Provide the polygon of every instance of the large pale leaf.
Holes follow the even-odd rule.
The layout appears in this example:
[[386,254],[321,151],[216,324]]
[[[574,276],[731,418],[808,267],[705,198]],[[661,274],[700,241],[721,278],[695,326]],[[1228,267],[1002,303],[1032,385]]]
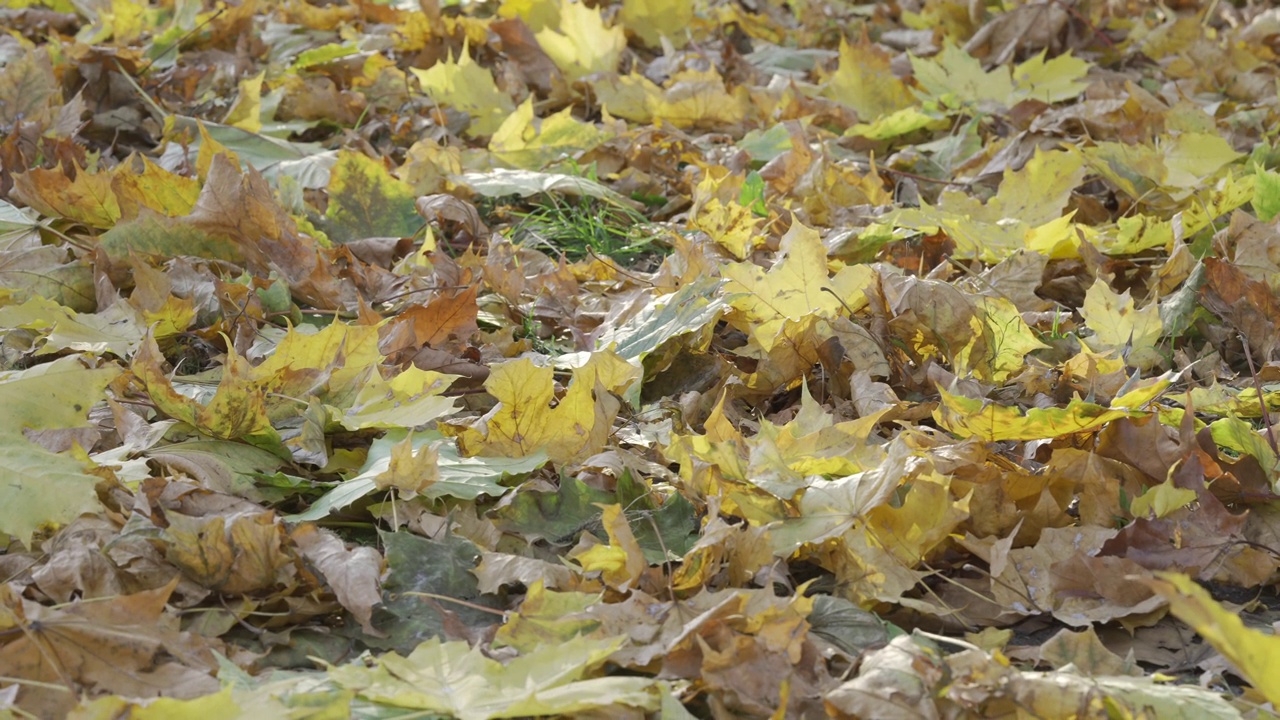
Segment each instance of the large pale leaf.
[[407,657],[390,654],[380,657],[373,668],[355,664],[329,668],[329,676],[340,685],[354,690],[363,698],[390,705],[446,714],[466,720],[572,713],[603,709],[618,705],[655,710],[659,704],[658,680],[636,677],[584,677],[621,645],[622,638],[589,639],[581,636],[563,643],[542,646],[503,665],[467,643],[432,640],[422,644]]
[[[449,496],[472,500],[483,494],[499,497],[510,489],[498,483],[504,477],[532,472],[547,462],[546,453],[536,452],[520,458],[496,457],[461,457],[453,443],[436,432],[413,433],[412,446],[415,451],[428,444],[433,444],[439,455],[439,480],[418,493],[431,498]],[[289,517],[291,521],[317,520],[348,506],[375,491],[378,487],[375,478],[389,469],[393,447],[408,436],[408,431],[390,431],[372,444],[366,461],[358,474],[345,481],[313,503],[306,511]]]
[[38,529],[69,522],[82,513],[101,510],[94,487],[101,478],[87,474],[82,463],[66,455],[51,453],[27,440],[22,431],[65,428],[83,425],[90,407],[101,399],[105,388],[121,371],[115,367],[86,370],[76,358],[70,357],[19,373],[12,373],[0,379],[0,407],[5,408],[0,424],[0,472],[7,479],[0,488],[0,530],[27,544]]

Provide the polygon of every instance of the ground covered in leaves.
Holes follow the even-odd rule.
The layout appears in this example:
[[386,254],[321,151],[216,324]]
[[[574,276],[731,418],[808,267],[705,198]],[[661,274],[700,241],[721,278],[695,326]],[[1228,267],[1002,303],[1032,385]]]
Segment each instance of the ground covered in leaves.
[[1280,149],[1275,148],[1280,12],[1250,0],[849,3],[830,0],[515,0],[457,5],[281,0],[10,0],[0,12],[0,527],[0,710],[8,717],[665,717],[1268,717],[1279,700],[1280,451],[1268,417],[1280,408]]

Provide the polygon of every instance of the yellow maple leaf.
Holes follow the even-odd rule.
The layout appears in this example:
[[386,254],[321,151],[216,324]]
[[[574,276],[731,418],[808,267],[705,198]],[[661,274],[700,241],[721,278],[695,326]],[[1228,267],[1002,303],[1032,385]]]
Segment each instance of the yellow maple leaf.
[[1162,483],[1151,488],[1131,502],[1129,508],[1134,517],[1141,518],[1151,517],[1162,518],[1196,501],[1198,495],[1194,490],[1176,487],[1171,476]]
[[693,207],[690,213],[690,227],[704,232],[738,259],[744,259],[767,239],[763,230],[765,219],[755,215],[751,209],[736,201],[740,195],[744,179],[742,175],[730,173],[726,168],[708,168],[703,178],[696,187],[693,194]]
[[523,457],[542,449],[553,462],[562,463],[584,458],[598,451],[608,439],[620,402],[597,383],[589,383],[577,375],[555,407],[553,369],[535,365],[531,360],[525,358],[495,365],[484,387],[499,403],[473,426],[459,429],[450,425],[444,428],[457,433],[459,447],[464,455],[493,455],[509,457]]
[[1027,324],[1013,303],[1005,298],[977,297],[975,302],[982,318],[983,332],[987,337],[988,357],[983,359],[987,366],[981,374],[1001,383],[1024,367],[1024,359],[1027,354],[1047,347]]
[[952,530],[969,516],[969,499],[971,494],[957,500],[952,497],[950,476],[930,473],[913,479],[904,499],[897,503],[877,506],[868,511],[865,525],[869,538],[908,567],[914,567],[949,536]]
[[687,29],[694,16],[693,0],[623,0],[621,19],[624,25],[639,37],[649,47],[660,47],[662,37],[667,38],[676,49],[684,46]]
[[549,27],[555,27],[559,25],[560,19],[560,5],[559,0],[502,0],[497,12],[498,16],[504,18],[521,18],[529,27],[535,33]]
[[1172,375],[1167,374],[1140,383],[1134,390],[1113,399],[1108,407],[1075,398],[1064,407],[1032,408],[1024,412],[1016,407],[999,405],[939,389],[941,404],[934,412],[934,419],[943,428],[961,437],[976,437],[987,441],[1052,439],[1076,433],[1097,431],[1109,422],[1125,417],[1141,417],[1147,414],[1142,408],[1156,398],[1170,385]]
[[745,87],[739,86],[731,92],[726,88],[723,78],[712,67],[705,70],[687,69],[676,73],[661,87],[638,73],[620,76],[609,74],[591,81],[591,86],[601,104],[613,115],[641,123],[666,122],[680,128],[727,129],[742,123],[746,116],[750,101]]
[[409,433],[402,441],[392,446],[387,470],[380,473],[373,478],[374,485],[381,491],[393,487],[407,494],[406,498],[424,490],[440,479],[439,454],[431,443],[421,444],[416,453],[413,446],[413,434]]
[[1153,302],[1140,310],[1135,308],[1135,304],[1128,291],[1120,294],[1115,293],[1105,281],[1099,277],[1086,293],[1080,312],[1094,334],[1082,340],[1092,351],[1119,350],[1130,366],[1146,370],[1160,363],[1163,358],[1156,348],[1163,333],[1163,325],[1159,315],[1159,305]]
[[142,171],[136,173],[131,162],[122,163],[112,171],[111,187],[117,199],[122,220],[129,220],[137,217],[141,208],[145,207],[170,217],[178,217],[186,215],[192,211],[198,198],[201,186],[197,179],[176,174],[160,167],[146,157],[141,157]]
[[1006,171],[995,197],[984,203],[967,193],[950,191],[944,192],[937,207],[922,203],[922,207],[903,210],[892,221],[900,227],[946,231],[956,243],[955,257],[975,257],[991,263],[1000,261],[1020,249],[1031,249],[1059,256],[1075,256],[1078,243],[1074,232],[1079,227],[1062,218],[1072,193],[1085,177],[1085,160],[1079,153],[1066,151],[1045,152],[1038,150],[1022,169]]
[[36,167],[25,172],[14,175],[13,195],[43,215],[51,217],[62,217],[99,228],[111,228],[122,218],[119,202],[112,188],[112,175],[104,172],[91,172],[82,168],[75,171],[73,180],[60,166],[53,169]]
[[459,57],[455,62],[451,53],[447,61],[439,62],[425,70],[414,68],[409,69],[418,79],[424,92],[435,101],[470,114],[473,119],[467,133],[474,135],[488,135],[495,131],[514,108],[513,100],[498,88],[490,71],[476,64],[469,55],[469,44],[465,42]]
[[547,27],[535,34],[537,41],[547,55],[565,75],[568,80],[573,81],[595,72],[611,72],[616,70],[621,55],[626,46],[625,32],[620,28],[606,26],[599,11],[572,0],[562,0],[560,6],[560,21],[556,29]]
[[[833,288],[828,276],[825,248],[816,231],[797,222],[792,225],[780,244],[786,256],[767,271],[751,263],[730,264],[721,269],[726,280],[725,292],[731,306],[737,311],[730,319],[743,329],[766,351],[770,350],[784,322],[812,316],[832,318],[842,308],[840,299],[830,292]],[[850,266],[841,272],[858,272]]]
[[514,168],[529,170],[540,170],[549,164],[567,157],[576,157],[599,146],[609,135],[593,125],[573,118],[573,109],[569,108],[539,120],[534,115],[532,98],[528,98],[501,125],[490,139],[489,150],[496,159]]
[[915,100],[906,85],[893,74],[890,65],[891,56],[867,40],[852,45],[842,38],[839,53],[839,63],[835,72],[829,77],[825,95],[855,110],[863,121],[869,122],[915,104]]
[[915,79],[927,97],[937,98],[949,105],[990,102],[1002,105],[1008,104],[1015,91],[1009,70],[1006,66],[997,66],[989,72],[984,70],[980,61],[947,40],[942,50],[933,58],[910,57]]
[[601,522],[609,537],[609,545],[595,545],[569,557],[579,563],[586,572],[600,572],[602,579],[609,587],[624,591],[632,587],[649,565],[619,504],[613,504],[603,507]]
[[268,358],[252,369],[250,377],[257,386],[272,394],[289,398],[316,396],[328,403],[346,407],[368,383],[368,378],[382,358],[378,350],[378,332],[375,327],[351,325],[335,322],[314,333],[304,333],[292,327]]
[[216,392],[205,405],[179,392],[162,368],[164,361],[153,335],[149,334],[134,358],[131,367],[134,376],[146,387],[149,397],[159,410],[172,418],[182,421],[215,438],[232,440],[241,439],[285,458],[290,457],[267,414],[266,390],[254,380],[254,370],[247,360],[232,352],[228,354]]

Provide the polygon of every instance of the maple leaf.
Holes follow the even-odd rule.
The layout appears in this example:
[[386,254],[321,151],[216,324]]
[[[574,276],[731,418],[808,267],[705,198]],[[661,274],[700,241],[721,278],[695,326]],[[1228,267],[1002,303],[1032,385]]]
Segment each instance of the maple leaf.
[[571,82],[596,72],[608,72],[616,70],[620,57],[627,43],[622,28],[606,26],[599,11],[574,0],[560,0],[559,17],[555,27],[546,27],[535,33],[539,44]]
[[514,110],[494,133],[490,140],[489,149],[499,161],[520,169],[539,170],[555,161],[591,151],[607,139],[608,135],[592,125],[579,121],[572,117],[572,109],[568,108],[535,123],[531,97]]
[[721,271],[727,281],[725,289],[730,305],[738,312],[731,318],[750,330],[751,336],[763,350],[768,351],[773,348],[785,322],[814,317],[833,317],[845,306],[857,307],[865,301],[859,293],[870,282],[870,272],[862,266],[847,266],[841,269],[835,278],[829,278],[825,249],[816,231],[796,223],[784,237],[780,249],[785,256],[767,272],[751,263],[725,265]]
[[471,114],[473,119],[470,129],[475,135],[488,135],[495,131],[515,107],[509,95],[500,91],[489,71],[478,65],[471,58],[469,45],[465,44],[456,61],[451,56],[444,62],[440,62],[425,70],[410,68],[421,84],[424,92],[441,102]]
[[459,447],[465,455],[492,455],[519,458],[543,451],[553,462],[562,463],[583,458],[599,450],[610,432],[619,404],[596,374],[599,361],[574,371],[574,378],[564,396],[554,403],[553,372],[551,368],[538,367],[531,360],[524,359],[495,365],[484,387],[500,402],[495,408],[479,419],[475,426],[457,429]]
[[685,39],[683,33],[694,17],[694,3],[690,0],[624,0],[620,14],[621,21],[627,28],[637,35],[650,47],[659,47],[663,39],[667,39],[676,48],[684,47]]
[[922,204],[920,208],[903,210],[892,219],[896,225],[920,229],[943,229],[956,241],[956,253],[996,263],[1022,248],[1055,257],[1070,257],[1076,255],[1079,242],[1068,216],[1061,215],[1073,191],[1084,179],[1086,159],[1076,152],[1037,152],[1021,170],[1006,170],[996,195],[984,204],[967,194],[950,191],[944,193],[937,207]]
[[1163,359],[1156,347],[1164,334],[1158,304],[1150,303],[1141,310],[1137,310],[1128,292],[1117,294],[1100,277],[1088,290],[1080,312],[1094,332],[1085,342],[1094,350],[1120,350],[1129,365],[1143,369],[1148,369],[1160,363]]
[[414,235],[421,227],[422,221],[415,208],[416,195],[409,185],[390,175],[385,165],[362,154],[341,150],[330,176],[328,189],[329,198],[324,227],[334,240],[347,241],[376,236],[407,237]]
[[1106,407],[1075,398],[1063,408],[1031,408],[1024,413],[1017,408],[998,405],[940,390],[942,405],[935,412],[935,419],[946,429],[966,437],[979,437],[989,441],[1004,439],[1033,439],[1054,438],[1076,433],[1096,431],[1109,422],[1124,417],[1140,416],[1145,412],[1141,409],[1161,394],[1170,384],[1171,376],[1167,374],[1151,381],[1146,381],[1122,396],[1116,397]]
[[57,684],[67,684],[70,691],[79,683],[98,691],[139,697],[166,694],[188,697],[216,691],[217,685],[211,674],[214,662],[204,642],[178,630],[176,617],[165,612],[165,604],[177,583],[176,578],[163,587],[99,601],[80,600],[63,609],[46,608],[15,595],[7,586],[0,590],[0,622],[9,637],[0,646],[0,669],[7,677],[23,677],[42,684],[23,687],[18,697],[19,706],[44,717],[64,714],[75,703],[73,692],[57,692]]
[[132,372],[143,384],[155,405],[172,418],[182,421],[216,438],[225,439],[242,439],[286,458],[288,454],[267,414],[266,390],[253,379],[254,372],[247,360],[231,353],[217,389],[208,404],[202,404],[180,393],[161,368],[164,361],[154,338],[149,336],[133,359]]
[[100,397],[104,389],[121,371],[110,366],[92,370],[84,368],[73,358],[66,358],[7,377],[0,384],[0,397],[6,409],[4,422],[0,424],[0,459],[11,482],[5,485],[0,506],[0,529],[27,544],[37,530],[70,521],[82,513],[97,511],[100,507],[94,488],[101,478],[88,474],[82,463],[65,454],[54,454],[30,442],[24,435],[25,431],[67,427],[82,424],[89,409],[86,399]]
[[582,636],[554,646],[543,646],[504,665],[461,642],[426,641],[405,658],[391,653],[380,658],[372,669],[348,665],[328,668],[329,677],[341,686],[351,688],[363,697],[421,710],[448,713],[466,720],[569,713],[620,705],[649,709],[657,707],[656,680],[637,677],[584,678],[587,672],[604,662],[621,643],[621,638],[589,639]]
[[842,38],[839,51],[839,63],[835,72],[829,77],[826,92],[830,97],[853,108],[864,122],[869,122],[914,105],[913,97],[905,83],[892,74],[889,54],[871,44],[865,37],[855,45]]

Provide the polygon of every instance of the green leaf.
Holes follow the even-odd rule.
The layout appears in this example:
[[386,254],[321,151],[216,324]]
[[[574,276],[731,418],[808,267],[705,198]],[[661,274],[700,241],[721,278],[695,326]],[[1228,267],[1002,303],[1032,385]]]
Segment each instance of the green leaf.
[[416,194],[409,185],[392,176],[383,163],[358,152],[341,149],[336,163],[332,169],[328,189],[329,201],[323,228],[333,240],[343,242],[372,237],[411,237],[423,226],[423,220],[415,208]]
[[331,43],[300,52],[292,66],[295,71],[331,62],[335,60],[354,55],[359,53],[359,49],[352,41],[342,43]]
[[260,475],[276,471],[283,464],[281,458],[266,450],[245,443],[211,439],[200,439],[154,447],[145,453],[146,457],[188,474],[205,488],[234,495],[253,498],[260,495],[256,489]]
[[624,509],[624,515],[647,560],[652,564],[661,564],[685,556],[698,540],[699,524],[694,507],[682,494],[675,493],[659,504],[646,484],[636,480],[627,472],[617,481],[617,501]]
[[99,243],[110,259],[121,262],[132,254],[162,258],[186,256],[237,263],[244,262],[241,244],[227,241],[225,237],[209,233],[180,218],[169,218],[147,209],[142,209],[137,217],[116,224],[100,236]]
[[387,564],[387,575],[383,585],[384,601],[374,622],[378,629],[388,633],[394,647],[408,649],[427,639],[445,636],[450,619],[441,610],[454,616],[453,620],[475,627],[497,623],[498,615],[455,603],[440,604],[431,595],[443,596],[471,603],[498,608],[497,598],[483,596],[479,589],[477,577],[473,572],[481,555],[480,550],[467,539],[450,535],[436,541],[404,532],[379,533]]
[[869,649],[883,646],[890,638],[892,628],[901,634],[900,630],[881,619],[876,615],[859,607],[846,599],[824,594],[814,595],[813,609],[807,618],[811,631],[831,642],[854,658]]
[[545,539],[554,544],[564,545],[572,543],[580,531],[593,523],[598,523],[601,513],[600,504],[612,504],[616,498],[610,493],[590,487],[573,477],[562,477],[557,493],[524,491],[517,493],[508,505],[498,510],[499,524],[504,530],[535,539]]
[[1258,218],[1265,222],[1270,222],[1280,211],[1280,173],[1264,169],[1259,167],[1255,173],[1256,182],[1252,205]]
[[747,176],[740,191],[738,202],[742,206],[746,207],[759,217],[768,217],[768,211],[764,201],[765,197],[765,183],[759,173],[755,171],[750,171]]
[[228,125],[175,115],[175,128],[189,131],[194,139],[184,147],[172,142],[157,163],[169,170],[194,162],[194,153],[198,151],[201,142],[198,128],[202,123],[211,138],[236,154],[242,162],[258,170],[266,179],[274,181],[281,176],[293,177],[305,189],[319,189],[328,186],[331,169],[337,161],[337,151],[327,151],[321,146],[308,143],[297,143],[255,133]]

